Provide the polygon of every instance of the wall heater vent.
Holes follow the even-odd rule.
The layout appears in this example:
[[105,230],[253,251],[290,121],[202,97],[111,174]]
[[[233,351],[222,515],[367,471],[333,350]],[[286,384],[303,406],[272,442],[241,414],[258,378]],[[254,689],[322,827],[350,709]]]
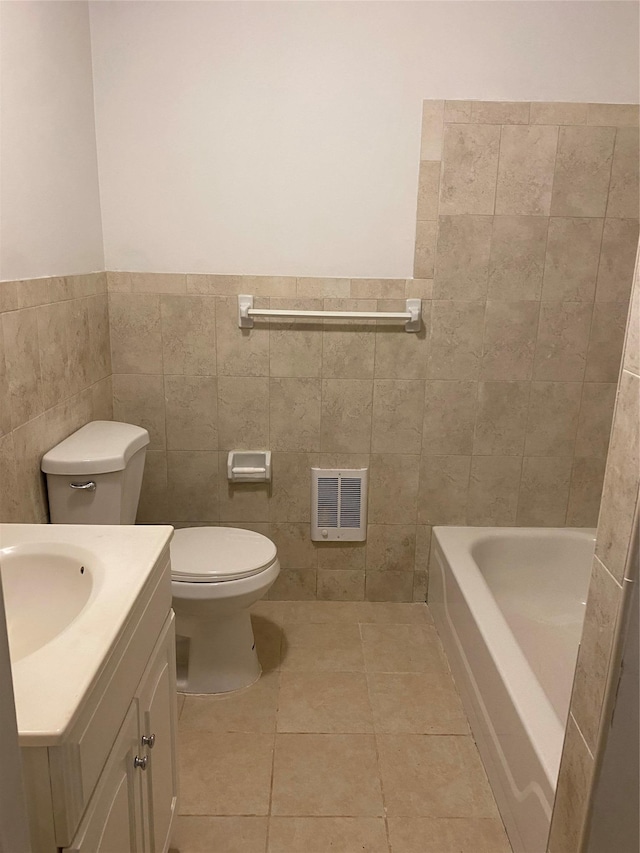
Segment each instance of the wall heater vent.
[[315,541],[362,541],[366,540],[367,514],[367,495],[368,469],[328,469],[312,468],[312,522],[311,539]]

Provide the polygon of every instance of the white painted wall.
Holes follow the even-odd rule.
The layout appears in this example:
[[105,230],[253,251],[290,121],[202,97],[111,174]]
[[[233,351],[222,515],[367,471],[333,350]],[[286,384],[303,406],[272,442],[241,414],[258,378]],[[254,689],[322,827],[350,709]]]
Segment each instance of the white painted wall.
[[88,8],[87,2],[8,2],[0,3],[0,60],[1,98],[0,279],[11,279],[80,273],[104,269],[100,208],[98,190]]
[[499,99],[625,102],[638,100],[638,12],[636,3],[597,2],[94,2],[90,3],[100,180],[107,268],[152,271],[383,277],[410,277],[412,268],[421,108],[423,98]]

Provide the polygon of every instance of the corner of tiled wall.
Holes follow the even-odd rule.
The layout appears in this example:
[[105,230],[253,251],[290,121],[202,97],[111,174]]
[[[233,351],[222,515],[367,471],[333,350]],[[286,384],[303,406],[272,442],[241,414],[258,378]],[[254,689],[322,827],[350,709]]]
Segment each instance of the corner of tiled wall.
[[599,759],[610,720],[611,702],[617,679],[613,668],[615,650],[621,628],[621,616],[631,585],[624,580],[633,576],[638,583],[637,570],[630,564],[633,524],[637,523],[640,489],[640,265],[636,263],[632,301],[629,315],[604,484],[587,608],[574,682],[567,731],[560,770],[549,844],[549,853],[565,853],[569,850],[582,851],[585,840],[591,801]]
[[0,282],[0,483],[0,519],[4,522],[39,523],[49,520],[45,485],[39,462],[44,452],[91,419],[110,419],[112,415],[111,369],[106,274],[94,274]]

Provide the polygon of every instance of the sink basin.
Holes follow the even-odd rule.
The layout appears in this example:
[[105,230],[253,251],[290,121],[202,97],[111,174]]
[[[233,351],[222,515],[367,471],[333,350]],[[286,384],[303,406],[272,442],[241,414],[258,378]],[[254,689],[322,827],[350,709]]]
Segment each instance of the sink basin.
[[11,661],[16,662],[38,650],[70,626],[97,592],[102,576],[100,561],[89,550],[69,543],[43,542],[39,543],[25,543],[0,549],[0,573],[4,595]]
[[134,609],[146,611],[149,600],[157,601],[159,588],[166,600],[162,605],[168,611],[171,602],[169,543],[173,530],[171,526],[15,524],[0,524],[0,570],[8,627],[9,645],[20,746],[48,747],[62,744],[94,688],[108,669],[111,656],[132,630],[130,619]]

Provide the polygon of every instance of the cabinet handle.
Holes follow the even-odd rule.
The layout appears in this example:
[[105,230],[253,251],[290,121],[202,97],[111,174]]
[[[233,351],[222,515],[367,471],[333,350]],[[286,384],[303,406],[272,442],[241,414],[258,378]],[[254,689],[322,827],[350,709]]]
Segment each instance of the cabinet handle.
[[143,746],[147,746],[149,749],[153,749],[155,742],[156,737],[154,733],[148,736],[146,735],[142,735],[141,741]]
[[134,767],[139,768],[144,771],[147,769],[148,760],[148,756],[140,757],[136,755],[134,759]]

